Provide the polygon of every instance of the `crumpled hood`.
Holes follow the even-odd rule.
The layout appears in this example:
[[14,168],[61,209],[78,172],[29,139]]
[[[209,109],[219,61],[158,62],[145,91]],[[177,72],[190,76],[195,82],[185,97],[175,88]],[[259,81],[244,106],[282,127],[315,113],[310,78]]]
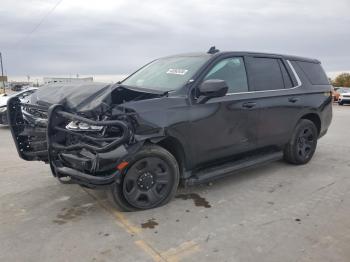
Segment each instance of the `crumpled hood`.
[[32,95],[31,100],[31,104],[39,104],[49,106],[53,104],[60,104],[71,111],[81,111],[81,112],[94,110],[104,104],[109,104],[111,99],[111,92],[119,86],[114,84],[96,83],[71,83],[69,84],[56,84],[44,86]]
[[98,116],[113,106],[122,104],[129,101],[142,100],[157,97],[163,92],[152,90],[143,90],[136,88],[127,87],[117,84],[91,83],[75,83],[71,84],[59,84],[43,86],[31,96],[30,104],[37,104],[49,107],[54,104],[59,104],[63,106],[65,110],[72,112],[77,112],[82,113],[87,116]]

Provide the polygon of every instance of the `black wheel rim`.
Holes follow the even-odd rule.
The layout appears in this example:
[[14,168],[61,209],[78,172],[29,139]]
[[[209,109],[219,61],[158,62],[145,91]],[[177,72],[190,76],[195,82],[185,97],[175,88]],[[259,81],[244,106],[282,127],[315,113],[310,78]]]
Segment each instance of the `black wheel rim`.
[[169,195],[171,188],[171,184],[173,183],[172,178],[171,170],[167,162],[160,158],[156,157],[147,157],[137,161],[128,169],[123,182],[123,195],[128,203],[137,208],[149,208],[157,205]]
[[299,157],[303,158],[301,159],[306,159],[310,157],[314,150],[315,146],[316,139],[314,134],[310,128],[304,128],[299,135],[297,139],[297,148]]

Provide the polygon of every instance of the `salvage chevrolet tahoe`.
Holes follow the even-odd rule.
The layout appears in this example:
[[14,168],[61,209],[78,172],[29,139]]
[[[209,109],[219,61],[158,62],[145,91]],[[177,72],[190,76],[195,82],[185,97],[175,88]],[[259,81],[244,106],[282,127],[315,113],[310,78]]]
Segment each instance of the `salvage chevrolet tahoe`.
[[287,162],[298,165],[309,162],[315,151],[318,139],[326,133],[332,118],[332,103],[331,86],[318,60],[285,55],[243,52],[221,52],[212,47],[208,53],[178,55],[158,59],[146,65],[122,81],[109,85],[97,83],[60,85],[43,87],[33,94],[29,104],[23,103],[15,96],[8,101],[8,117],[12,134],[20,157],[26,160],[41,160],[50,165],[53,175],[64,183],[75,183],[88,188],[104,187],[109,191],[115,202],[121,209],[128,211],[148,209],[163,205],[173,198],[179,184],[192,185],[213,180],[253,166],[284,158]]

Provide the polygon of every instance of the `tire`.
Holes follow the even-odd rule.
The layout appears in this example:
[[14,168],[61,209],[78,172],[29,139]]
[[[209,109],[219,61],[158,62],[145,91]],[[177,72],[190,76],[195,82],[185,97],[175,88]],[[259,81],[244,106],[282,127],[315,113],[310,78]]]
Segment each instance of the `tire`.
[[179,183],[180,175],[178,164],[174,156],[162,147],[155,145],[145,145],[142,149],[135,154],[129,164],[122,173],[122,178],[120,182],[112,184],[109,192],[109,196],[117,206],[117,207],[123,211],[134,211],[150,209],[164,205],[170,201],[175,195]]
[[312,121],[305,119],[301,119],[296,126],[291,138],[284,150],[284,159],[291,164],[300,165],[308,163],[311,159],[316,149],[317,145],[318,132],[316,126]]
[[338,102],[338,105],[343,106],[344,103],[342,102]]

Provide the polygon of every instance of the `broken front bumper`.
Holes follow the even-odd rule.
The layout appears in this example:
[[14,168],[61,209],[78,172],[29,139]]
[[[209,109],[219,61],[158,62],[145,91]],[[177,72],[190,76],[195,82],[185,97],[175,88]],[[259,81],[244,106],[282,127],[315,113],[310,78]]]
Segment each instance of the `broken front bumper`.
[[[16,98],[11,98],[8,102],[8,116],[11,132],[16,145],[19,156],[27,161],[38,160],[43,161],[50,164],[54,176],[60,179],[64,177],[70,178],[72,182],[89,186],[109,185],[118,179],[121,171],[116,168],[121,161],[125,161],[141,146],[137,144],[133,146],[129,145],[131,134],[130,128],[126,122],[119,120],[96,121],[74,114],[65,111],[62,105],[53,105],[49,107],[27,104],[23,104]],[[106,129],[118,130],[118,136],[115,132],[111,134],[100,134],[89,132],[78,132],[67,129],[66,126],[71,121],[79,121],[91,125],[98,126],[102,126]]]

